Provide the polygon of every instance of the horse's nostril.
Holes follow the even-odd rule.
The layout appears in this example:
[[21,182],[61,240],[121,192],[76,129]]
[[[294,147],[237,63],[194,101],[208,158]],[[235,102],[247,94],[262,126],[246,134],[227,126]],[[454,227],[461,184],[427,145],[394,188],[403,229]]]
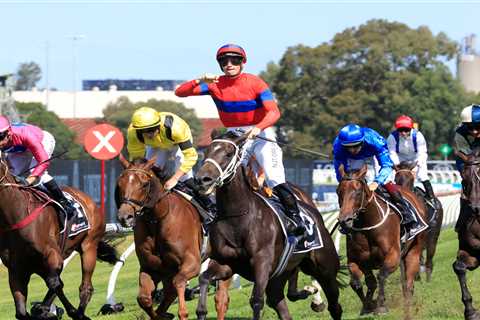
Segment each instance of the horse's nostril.
[[204,183],[208,183],[214,180],[212,178],[208,176],[205,176],[201,178],[201,182]]

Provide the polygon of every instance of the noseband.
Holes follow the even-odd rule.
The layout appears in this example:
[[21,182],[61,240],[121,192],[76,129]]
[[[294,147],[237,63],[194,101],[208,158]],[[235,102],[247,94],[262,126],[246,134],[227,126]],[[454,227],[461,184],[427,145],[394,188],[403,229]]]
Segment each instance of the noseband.
[[227,143],[233,145],[235,149],[235,154],[225,168],[224,170],[217,161],[211,158],[206,158],[204,163],[209,163],[213,164],[218,171],[219,175],[212,186],[221,187],[224,183],[229,181],[233,178],[236,171],[241,162],[241,154],[242,154],[241,150],[233,141],[225,139],[214,139],[211,143],[212,146],[215,143]]
[[367,195],[366,188],[369,188],[365,179],[359,179],[350,177],[346,177],[342,179],[340,183],[344,181],[357,181],[361,183],[362,185],[362,198],[361,203],[357,210],[353,212],[353,220],[355,221],[358,217],[359,213],[367,211],[366,210],[366,208],[375,196],[375,192],[372,192],[372,194],[369,199],[367,199]]

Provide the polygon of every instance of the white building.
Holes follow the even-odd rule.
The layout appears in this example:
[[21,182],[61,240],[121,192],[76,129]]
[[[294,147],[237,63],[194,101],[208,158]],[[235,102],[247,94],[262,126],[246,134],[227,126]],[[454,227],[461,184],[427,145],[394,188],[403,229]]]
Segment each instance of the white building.
[[93,90],[91,91],[50,91],[44,90],[40,91],[35,89],[31,91],[17,91],[13,92],[13,97],[15,101],[24,102],[37,102],[48,106],[48,110],[54,112],[61,118],[98,118],[103,117],[102,111],[109,103],[114,102],[120,97],[124,96],[134,103],[143,101],[145,102],[151,99],[162,100],[168,100],[182,103],[188,108],[195,110],[197,117],[202,119],[207,118],[219,118],[215,104],[210,96],[195,96],[184,98],[180,98],[175,95],[173,91],[165,91],[161,90],[151,91],[117,91],[115,86],[111,86],[110,90],[106,91]]

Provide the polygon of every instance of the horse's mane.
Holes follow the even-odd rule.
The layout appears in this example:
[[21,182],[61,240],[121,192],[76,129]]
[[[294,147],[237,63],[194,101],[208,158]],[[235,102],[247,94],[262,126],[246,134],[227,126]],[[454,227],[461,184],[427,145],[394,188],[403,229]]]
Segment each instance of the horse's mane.
[[213,135],[212,133],[212,140],[217,139],[223,139],[232,140],[240,136],[239,135],[239,134],[233,131],[227,131],[227,132],[216,134],[218,135]]

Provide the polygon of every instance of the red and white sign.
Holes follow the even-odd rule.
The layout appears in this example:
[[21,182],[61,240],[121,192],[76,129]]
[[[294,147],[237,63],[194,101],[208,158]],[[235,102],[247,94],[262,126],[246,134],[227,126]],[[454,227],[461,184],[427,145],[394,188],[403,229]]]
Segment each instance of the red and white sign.
[[106,124],[100,124],[93,127],[88,130],[85,135],[84,142],[84,146],[87,152],[93,157],[100,160],[108,160],[113,158],[117,156],[121,151],[123,147],[124,143],[124,138],[120,130],[112,125]]

